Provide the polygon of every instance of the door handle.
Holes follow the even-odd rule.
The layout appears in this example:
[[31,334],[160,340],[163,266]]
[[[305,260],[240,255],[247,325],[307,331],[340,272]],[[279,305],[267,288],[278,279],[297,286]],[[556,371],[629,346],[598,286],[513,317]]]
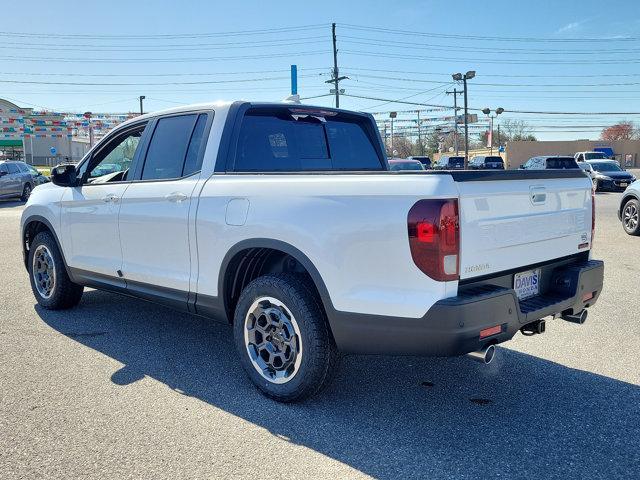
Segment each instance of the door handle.
[[102,198],[102,200],[106,203],[111,202],[115,203],[118,202],[119,198],[117,195],[111,194],[109,194]]
[[178,203],[183,201],[187,199],[188,198],[186,194],[178,192],[173,192],[165,196],[165,199],[172,202]]

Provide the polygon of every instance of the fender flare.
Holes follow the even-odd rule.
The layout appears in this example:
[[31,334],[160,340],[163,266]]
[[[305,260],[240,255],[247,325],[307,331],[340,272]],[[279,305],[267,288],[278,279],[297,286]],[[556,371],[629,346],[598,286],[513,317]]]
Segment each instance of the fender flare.
[[291,256],[303,266],[309,274],[320,296],[321,301],[328,318],[331,324],[332,314],[335,310],[329,294],[323,279],[319,272],[313,263],[302,251],[290,244],[279,240],[264,238],[257,238],[243,240],[233,245],[227,252],[221,264],[218,279],[218,297],[222,299],[224,311],[227,311],[226,299],[224,294],[228,285],[226,283],[229,265],[236,254],[243,250],[253,248],[268,248],[281,251]]
[[24,220],[21,233],[21,238],[23,257],[25,267],[28,271],[28,254],[27,252],[25,238],[27,230],[30,224],[36,222],[43,223],[52,234],[63,261],[64,266],[70,278],[73,279],[70,269],[67,264],[58,236],[50,221],[46,218],[40,215],[31,215]]

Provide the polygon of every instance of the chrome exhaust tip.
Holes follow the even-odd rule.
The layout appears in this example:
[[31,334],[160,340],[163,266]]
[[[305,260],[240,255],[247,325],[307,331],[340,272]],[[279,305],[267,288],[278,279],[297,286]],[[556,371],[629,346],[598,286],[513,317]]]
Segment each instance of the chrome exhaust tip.
[[586,322],[587,316],[588,314],[587,309],[583,309],[583,310],[576,314],[563,314],[561,317],[563,320],[578,324],[584,324]]
[[489,345],[484,347],[480,350],[472,352],[466,354],[468,358],[469,358],[480,363],[487,364],[491,363],[495,355],[495,345]]

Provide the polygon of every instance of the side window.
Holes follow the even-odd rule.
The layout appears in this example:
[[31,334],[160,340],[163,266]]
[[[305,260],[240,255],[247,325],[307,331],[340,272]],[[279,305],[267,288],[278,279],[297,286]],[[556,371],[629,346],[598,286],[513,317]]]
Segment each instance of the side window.
[[182,172],[182,176],[187,176],[201,170],[203,157],[200,151],[203,144],[203,139],[208,116],[205,114],[199,114],[197,121],[192,133]]
[[[84,183],[103,183],[111,181],[122,181],[126,180],[132,163],[145,127],[145,125],[141,125],[131,130],[117,136],[103,147],[90,161],[85,163],[81,168],[80,173]],[[83,171],[88,168],[88,172]]]
[[16,165],[18,166],[19,170],[23,173],[30,173],[30,171],[27,165],[23,163],[17,163]]
[[198,114],[189,114],[160,118],[157,123],[148,148],[141,176],[141,180],[154,180],[178,178],[182,176],[183,169],[190,140],[197,120]]
[[8,173],[11,174],[20,173],[20,171],[17,165],[13,163],[8,163],[6,164],[8,171]]
[[307,171],[340,170],[383,170],[383,165],[375,146],[373,137],[367,129],[368,120],[332,114],[321,117],[301,113],[291,114],[287,108],[277,112],[248,111],[243,118],[235,158],[234,171],[246,172]]

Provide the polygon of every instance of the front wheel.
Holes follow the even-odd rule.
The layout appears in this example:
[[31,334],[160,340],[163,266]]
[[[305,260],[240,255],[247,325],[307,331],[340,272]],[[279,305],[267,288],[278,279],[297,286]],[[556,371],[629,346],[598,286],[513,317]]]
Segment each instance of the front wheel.
[[289,402],[302,400],[312,395],[329,383],[337,367],[339,355],[328,325],[315,293],[302,276],[291,274],[265,275],[254,280],[243,290],[237,305],[234,318],[234,337],[242,365],[251,380],[265,395],[278,401]]
[[32,189],[31,185],[27,183],[27,184],[24,185],[23,191],[21,197],[20,196],[21,201],[25,201],[26,202],[29,198],[31,194]]
[[640,202],[635,199],[631,199],[623,205],[622,216],[622,222],[623,228],[627,234],[636,236],[640,235]]
[[46,309],[57,310],[70,308],[78,304],[83,294],[83,287],[72,282],[67,273],[61,253],[58,248],[57,244],[51,233],[44,231],[37,234],[30,246],[28,261],[30,279],[32,290],[39,305]]

